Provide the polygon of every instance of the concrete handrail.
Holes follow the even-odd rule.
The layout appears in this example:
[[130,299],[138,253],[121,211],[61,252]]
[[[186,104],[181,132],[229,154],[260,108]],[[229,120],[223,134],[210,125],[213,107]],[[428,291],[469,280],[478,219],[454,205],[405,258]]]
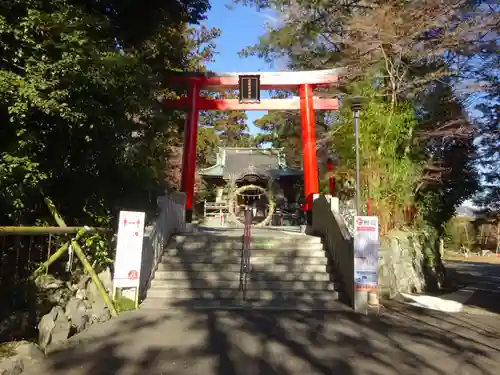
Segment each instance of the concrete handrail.
[[354,256],[353,239],[345,222],[338,210],[338,198],[327,195],[315,196],[313,204],[313,214],[312,225],[313,233],[322,237],[333,262],[334,269],[340,277],[342,292],[347,304],[354,308],[354,295],[355,291],[354,278]]
[[144,236],[140,286],[140,295],[143,296],[149,285],[166,246],[173,234],[185,231],[185,193],[171,193],[170,195],[158,197],[157,202],[159,213],[157,218],[153,224],[145,228]]

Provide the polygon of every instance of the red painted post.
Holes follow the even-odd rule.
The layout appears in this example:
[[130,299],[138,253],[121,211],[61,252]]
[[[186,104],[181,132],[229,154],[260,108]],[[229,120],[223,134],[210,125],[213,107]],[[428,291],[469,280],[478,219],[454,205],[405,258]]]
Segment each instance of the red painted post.
[[333,162],[330,160],[329,162],[328,160],[327,168],[329,172],[329,180],[328,178],[329,186],[329,192],[331,196],[335,196],[335,170]]
[[300,108],[302,135],[303,166],[304,172],[304,186],[306,202],[305,208],[307,221],[308,225],[312,224],[312,205],[313,195],[319,192],[318,172],[317,167],[316,140],[315,129],[314,106],[312,86],[309,84],[301,84],[299,89],[300,95]]
[[181,191],[186,194],[186,198],[185,215],[186,223],[192,222],[193,207],[196,164],[196,154],[197,132],[199,112],[197,104],[197,101],[199,97],[199,88],[196,83],[192,82],[190,86],[188,96],[189,104],[187,117],[185,127],[183,154],[182,179],[181,182]]

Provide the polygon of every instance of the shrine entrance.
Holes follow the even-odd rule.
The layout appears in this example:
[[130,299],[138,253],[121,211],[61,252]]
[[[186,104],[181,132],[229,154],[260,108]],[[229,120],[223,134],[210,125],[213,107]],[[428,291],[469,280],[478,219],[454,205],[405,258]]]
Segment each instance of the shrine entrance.
[[[276,110],[299,110],[301,119],[304,186],[306,220],[309,225],[312,221],[312,209],[313,195],[319,193],[319,180],[317,162],[314,110],[338,110],[338,98],[322,98],[314,95],[314,88],[336,85],[339,77],[338,70],[326,70],[295,72],[222,73],[183,73],[172,76],[169,82],[187,87],[188,95],[179,99],[164,99],[163,103],[169,108],[176,109],[185,109],[187,113],[184,138],[181,189],[186,195],[186,222],[191,222],[194,202],[194,189],[196,165],[196,151],[199,111],[212,110],[224,111],[235,110],[255,111]],[[200,96],[200,90],[211,90],[239,89],[239,99],[209,99]],[[295,97],[283,99],[260,99],[260,90],[299,90],[299,97]]]
[[245,209],[249,207],[252,211],[252,225],[258,227],[267,225],[270,221],[273,213],[272,201],[270,198],[269,193],[265,187],[251,183],[250,184],[243,182],[241,186],[236,188],[230,206],[230,213],[235,221],[237,221],[242,225],[244,225],[245,219]]

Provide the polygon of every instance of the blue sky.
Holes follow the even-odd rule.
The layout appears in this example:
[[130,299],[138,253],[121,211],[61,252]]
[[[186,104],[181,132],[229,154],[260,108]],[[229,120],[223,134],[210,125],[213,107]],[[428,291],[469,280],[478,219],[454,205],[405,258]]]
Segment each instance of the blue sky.
[[[243,72],[270,71],[274,70],[263,61],[255,57],[241,58],[238,56],[238,52],[245,47],[255,44],[258,40],[259,36],[263,34],[265,29],[265,24],[268,19],[265,12],[258,12],[252,8],[240,6],[236,6],[231,9],[227,9],[226,5],[231,0],[216,0],[212,2],[212,8],[205,23],[209,27],[219,27],[222,31],[222,35],[216,41],[217,46],[216,50],[218,54],[216,55],[214,63],[209,64],[209,68],[215,72]],[[263,116],[267,112],[257,111],[247,111],[248,121],[248,125],[251,133],[255,133],[257,129],[253,125],[253,121]],[[262,92],[262,97],[266,97],[266,93]]]

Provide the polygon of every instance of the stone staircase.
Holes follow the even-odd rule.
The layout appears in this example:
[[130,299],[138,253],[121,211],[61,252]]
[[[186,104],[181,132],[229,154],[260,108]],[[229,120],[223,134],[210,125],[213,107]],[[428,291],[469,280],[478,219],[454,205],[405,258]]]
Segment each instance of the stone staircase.
[[251,261],[251,270],[246,286],[245,300],[243,296],[240,278],[242,238],[242,230],[203,232],[174,236],[164,253],[158,265],[146,297],[141,307],[145,309],[166,309],[178,307],[200,309],[260,309],[283,310],[345,310],[346,306],[338,301],[337,287],[320,238],[299,234],[289,234],[277,231],[265,230],[254,230],[250,247]]

